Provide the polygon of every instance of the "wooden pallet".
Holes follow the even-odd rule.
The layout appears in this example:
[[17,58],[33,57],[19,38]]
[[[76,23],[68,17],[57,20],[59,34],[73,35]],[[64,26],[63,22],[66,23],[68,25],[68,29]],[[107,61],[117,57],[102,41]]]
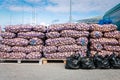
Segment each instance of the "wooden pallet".
[[30,62],[28,63],[37,62],[41,65],[42,63],[42,59],[0,59],[0,63],[6,63],[15,62],[19,64],[23,63],[27,63]]
[[50,62],[49,61],[53,63],[57,63],[55,62],[59,63],[57,62],[60,61],[64,63],[65,65],[66,63],[66,59],[50,59],[42,58],[42,64],[46,64]]

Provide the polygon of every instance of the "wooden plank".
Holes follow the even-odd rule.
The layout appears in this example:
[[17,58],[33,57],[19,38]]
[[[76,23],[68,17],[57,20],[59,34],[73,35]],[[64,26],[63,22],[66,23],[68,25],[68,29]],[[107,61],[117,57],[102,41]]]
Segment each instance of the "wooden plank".
[[0,59],[0,63],[8,62],[7,63],[14,61],[19,64],[27,62],[35,62],[35,61],[39,63],[41,65],[42,64],[42,60],[40,59]]
[[47,64],[49,62],[47,61],[52,61],[53,64],[55,61],[63,61],[64,64],[66,64],[66,59],[49,59],[43,58],[42,60],[42,64]]

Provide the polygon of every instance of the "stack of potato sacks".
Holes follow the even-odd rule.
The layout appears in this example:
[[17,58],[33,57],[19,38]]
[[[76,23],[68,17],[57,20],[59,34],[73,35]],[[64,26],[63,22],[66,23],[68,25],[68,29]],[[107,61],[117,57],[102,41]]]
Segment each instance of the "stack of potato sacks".
[[4,59],[40,59],[42,55],[41,55],[43,47],[43,40],[45,37],[45,33],[44,33],[46,30],[45,26],[38,25],[34,26],[28,25],[10,25],[5,27],[5,32],[2,32],[1,34],[2,38],[3,36],[2,45],[0,45],[0,57]]
[[91,24],[91,29],[90,27],[91,33],[90,32],[91,39],[90,37],[91,46],[90,47],[92,56],[94,56],[95,53],[97,53],[103,56],[113,54],[111,53],[116,53],[114,54],[118,55],[120,51],[120,31],[117,31],[117,26],[113,25],[114,24],[110,24],[106,25],[108,24],[105,25]]
[[89,25],[85,24],[86,23],[76,24],[70,23],[66,23],[64,24],[58,24],[50,25],[47,30],[46,37],[47,38],[45,42],[45,46],[43,50],[44,56],[49,59],[66,59],[64,58],[68,57],[73,54],[78,54],[78,53],[82,55],[82,56],[86,56],[87,49],[88,39],[87,37],[89,36]]

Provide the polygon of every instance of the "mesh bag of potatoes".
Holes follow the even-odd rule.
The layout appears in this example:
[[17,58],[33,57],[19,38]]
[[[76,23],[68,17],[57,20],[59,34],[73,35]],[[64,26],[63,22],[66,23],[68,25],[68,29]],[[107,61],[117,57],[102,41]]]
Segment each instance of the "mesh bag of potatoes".
[[12,52],[11,54],[10,52],[10,57],[8,58],[13,59],[25,59],[26,55],[25,53],[19,52],[16,53]]
[[61,32],[61,36],[64,37],[70,37],[75,38],[84,37],[88,37],[89,36],[89,32],[87,31],[82,31],[70,30],[64,30]]
[[89,31],[90,27],[88,24],[84,23],[77,23],[75,26],[75,30],[82,31]]
[[27,47],[23,47],[15,46],[13,47],[12,48],[13,53],[14,52],[18,52],[29,53],[30,51]]
[[77,45],[86,46],[88,45],[88,38],[86,37],[81,37],[77,39],[76,38],[76,43]]
[[40,25],[36,25],[32,27],[33,29],[33,31],[38,32],[44,32],[42,33],[46,32],[47,29],[46,26]]
[[97,31],[106,32],[113,31],[117,29],[117,26],[112,24],[106,24],[102,25],[96,24],[91,24],[90,26],[90,30],[93,31]]
[[55,46],[45,46],[43,49],[43,53],[53,53],[57,52],[57,47]]
[[8,32],[3,32],[1,33],[1,37],[3,37],[5,39],[11,39],[16,37],[16,34]]
[[18,33],[19,32],[28,32],[32,30],[32,26],[30,25],[9,25],[5,27],[5,31],[8,32]]
[[86,52],[87,51],[87,47],[85,46],[72,45],[64,45],[62,46],[58,46],[58,51],[61,52],[69,52],[82,51]]
[[104,45],[104,49],[110,51],[118,51],[119,53],[120,49],[120,46],[114,46],[108,45]]
[[4,45],[0,45],[0,52],[7,52],[5,53],[10,52],[12,51],[12,50],[10,46]]
[[99,31],[92,31],[90,34],[91,37],[94,38],[99,38],[103,37],[103,33]]
[[54,31],[58,31],[59,32],[63,30],[74,30],[76,25],[77,24],[71,23],[65,23],[63,24],[54,24],[49,26],[47,30],[48,32],[52,31],[50,32]]
[[62,38],[49,39],[48,38],[45,42],[47,46],[55,46],[68,45],[75,44],[76,43],[75,39],[68,37],[60,37]]
[[32,52],[26,55],[27,60],[28,59],[40,59],[42,55],[40,54],[42,53],[36,52]]
[[119,39],[120,37],[120,31],[114,31],[110,32],[107,32],[103,35],[107,38],[115,38]]
[[103,47],[100,43],[93,43],[95,44],[91,44],[90,48],[91,50],[100,51],[104,48]]
[[2,52],[0,52],[0,59],[8,59],[10,55],[10,53]]
[[38,45],[43,45],[44,44],[42,39],[37,38],[33,38],[29,40],[29,45],[35,46]]
[[46,32],[46,37],[49,38],[56,38],[60,37],[60,33],[58,32],[48,32],[47,34]]
[[45,37],[45,34],[40,32],[36,32],[30,31],[32,32],[22,32],[18,33],[18,37],[21,38],[29,39],[34,38],[41,38],[41,39]]
[[104,58],[104,56],[114,54],[112,53],[114,52],[110,51],[100,50],[102,51],[97,52],[99,51],[91,51],[91,56],[93,57],[96,53],[103,56]]
[[66,57],[70,57],[72,55],[76,53],[74,52],[56,52],[58,53],[45,54],[46,58],[49,59],[66,59]]
[[16,38],[12,39],[4,39],[2,40],[2,44],[8,45],[11,46],[27,46],[28,44],[28,40],[21,38]]
[[106,44],[111,45],[117,45],[118,43],[119,42],[115,39],[111,38],[100,38],[98,39],[90,39],[90,42],[93,43],[95,43]]

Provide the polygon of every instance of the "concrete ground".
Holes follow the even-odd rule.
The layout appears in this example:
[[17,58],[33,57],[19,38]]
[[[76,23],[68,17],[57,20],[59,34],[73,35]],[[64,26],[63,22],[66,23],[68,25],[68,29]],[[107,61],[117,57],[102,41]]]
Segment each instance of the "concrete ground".
[[76,70],[68,70],[64,69],[64,64],[60,63],[53,63],[55,64],[51,63],[42,65],[36,64],[18,64],[14,63],[12,64],[0,63],[0,80],[120,80],[120,69],[112,70],[114,69],[102,70],[97,69],[93,70],[80,70],[82,69]]

